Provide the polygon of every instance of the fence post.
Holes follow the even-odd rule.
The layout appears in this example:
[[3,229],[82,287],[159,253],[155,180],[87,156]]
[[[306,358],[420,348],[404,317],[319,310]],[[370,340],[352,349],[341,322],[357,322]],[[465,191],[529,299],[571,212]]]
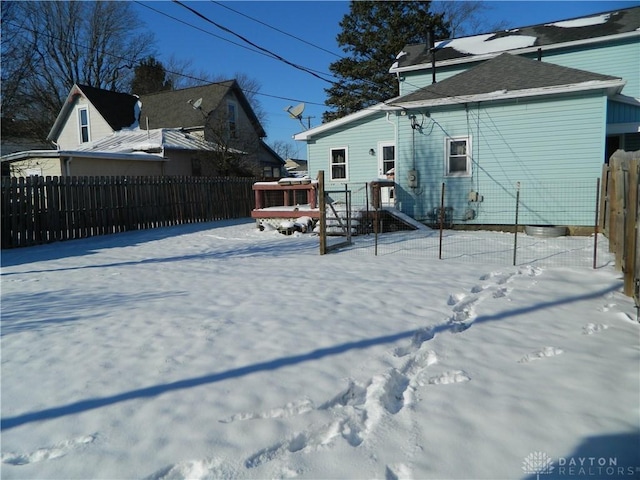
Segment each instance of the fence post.
[[515,267],[517,260],[517,244],[518,226],[519,218],[518,220],[519,212],[520,186],[520,182],[516,182],[516,202],[515,215],[514,238],[513,264]]
[[598,242],[599,220],[599,209],[600,197],[599,199],[600,191],[600,178],[597,178],[596,187],[596,201],[595,210],[594,233],[594,242],[593,265],[593,269],[597,269],[597,248]]
[[443,181],[441,188],[441,199],[439,215],[439,259],[442,259],[442,254],[443,232],[445,212],[444,208],[445,198],[445,184]]
[[327,239],[326,238],[326,203],[325,192],[324,171],[320,170],[318,173],[318,204],[320,216],[319,220],[320,226],[320,255],[326,254]]
[[636,258],[638,254],[637,232],[638,204],[638,186],[640,182],[638,171],[640,160],[636,159],[631,159],[625,164],[628,169],[627,175],[628,181],[628,186],[626,194],[626,200],[627,206],[625,214],[625,224],[624,237],[625,252],[623,260],[624,284],[624,294],[634,298],[634,283],[636,271]]

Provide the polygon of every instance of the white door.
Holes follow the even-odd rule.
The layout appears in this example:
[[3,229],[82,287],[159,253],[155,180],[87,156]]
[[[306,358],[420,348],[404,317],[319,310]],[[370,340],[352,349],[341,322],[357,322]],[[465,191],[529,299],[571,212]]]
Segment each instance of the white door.
[[[395,177],[395,145],[392,143],[380,143],[378,150],[378,177],[381,179],[385,179],[394,181]],[[383,206],[394,206],[395,202],[394,187],[381,187],[381,202]]]

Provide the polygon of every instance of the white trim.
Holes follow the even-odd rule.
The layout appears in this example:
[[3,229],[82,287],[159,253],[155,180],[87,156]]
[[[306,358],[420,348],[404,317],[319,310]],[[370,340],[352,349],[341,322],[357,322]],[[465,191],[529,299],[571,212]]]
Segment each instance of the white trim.
[[[349,178],[349,168],[348,161],[349,157],[348,146],[341,146],[339,147],[329,147],[329,171],[330,181],[335,182],[347,182]],[[333,173],[333,152],[338,150],[344,150],[345,157],[344,160],[344,164],[345,174],[344,178],[334,178]],[[335,165],[341,165],[340,163]]]
[[[366,108],[327,123],[321,125],[312,129],[293,135],[294,140],[305,141],[316,135],[356,120],[364,118],[375,113],[388,110],[386,107],[386,101]],[[395,97],[393,100],[400,97]]]
[[30,150],[24,151],[16,152],[2,156],[0,159],[1,162],[11,162],[23,160],[33,158],[60,158],[59,150]]
[[616,135],[630,133],[640,133],[640,123],[629,123],[607,124],[606,131],[607,135]]
[[384,147],[394,147],[394,169],[397,163],[397,149],[396,145],[394,141],[379,141],[377,145],[377,160],[378,178],[386,178],[386,173],[383,168],[384,164]]
[[[476,55],[441,61],[437,61],[437,52],[436,55],[436,70],[443,67],[475,62],[481,61],[493,58],[505,52],[508,52],[517,55],[522,55],[537,52],[539,48],[544,52],[585,45],[615,41],[631,37],[640,36],[640,30],[615,35],[593,38],[555,44],[529,47],[511,50],[502,50],[486,54]],[[431,71],[431,61],[424,63],[402,67],[390,68],[388,72],[394,74],[419,70],[426,70]]]
[[[80,145],[86,144],[91,142],[91,122],[90,115],[89,104],[84,104],[76,106],[76,116],[77,122],[79,146]],[[87,130],[87,141],[84,141],[82,136],[83,126],[81,122],[81,112],[86,110],[87,124],[86,126]]]
[[[448,178],[467,178],[472,176],[472,164],[471,160],[472,144],[471,136],[453,136],[444,138],[444,176]],[[466,167],[465,172],[460,172],[450,173],[450,143],[456,141],[466,141],[466,151],[465,155],[466,159]]]

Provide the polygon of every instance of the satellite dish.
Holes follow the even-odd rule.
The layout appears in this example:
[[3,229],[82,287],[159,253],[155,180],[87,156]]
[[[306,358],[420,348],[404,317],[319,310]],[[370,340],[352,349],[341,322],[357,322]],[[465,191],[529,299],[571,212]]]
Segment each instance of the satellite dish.
[[290,106],[286,107],[284,111],[287,111],[291,117],[299,120],[302,118],[302,114],[305,108],[305,104],[304,103],[300,103],[294,107]]
[[201,106],[203,100],[204,99],[200,98],[195,101],[194,101],[191,99],[190,99],[186,102],[188,103],[195,109],[199,109]]

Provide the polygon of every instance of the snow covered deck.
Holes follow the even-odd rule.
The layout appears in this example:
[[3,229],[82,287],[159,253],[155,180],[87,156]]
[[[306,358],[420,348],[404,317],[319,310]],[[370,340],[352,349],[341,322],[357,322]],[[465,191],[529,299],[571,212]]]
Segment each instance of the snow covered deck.
[[304,216],[316,219],[320,216],[317,206],[317,181],[306,178],[284,178],[276,182],[256,182],[253,186],[255,198],[255,207],[251,214],[253,219],[292,219]]

